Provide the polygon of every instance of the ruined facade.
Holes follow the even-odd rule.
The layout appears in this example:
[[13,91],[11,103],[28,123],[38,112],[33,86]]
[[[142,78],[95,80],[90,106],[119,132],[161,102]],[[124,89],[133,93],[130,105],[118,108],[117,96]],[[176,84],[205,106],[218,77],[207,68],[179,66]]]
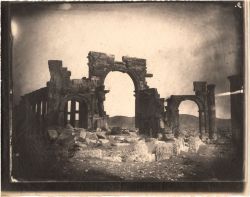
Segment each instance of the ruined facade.
[[[48,60],[50,74],[51,78],[46,87],[23,96],[21,103],[25,103],[25,111],[31,110],[37,116],[49,126],[57,125],[60,126],[64,126],[68,123],[75,127],[79,127],[91,129],[102,128],[106,128],[108,116],[104,109],[105,94],[109,92],[105,88],[104,83],[105,79],[109,72],[116,71],[127,73],[131,78],[134,84],[135,90],[135,126],[141,131],[146,131],[146,132],[159,130],[160,119],[163,115],[163,99],[161,99],[156,89],[149,88],[146,81],[146,77],[152,77],[152,74],[148,74],[146,68],[146,60],[137,58],[126,57],[122,57],[122,62],[115,61],[115,56],[96,52],[89,52],[88,57],[89,77],[80,79],[70,79],[71,72],[67,70],[67,68],[62,66],[62,61],[58,60]],[[146,113],[147,106],[152,106]]]
[[198,105],[199,113],[200,132],[202,137],[207,133],[212,139],[216,130],[215,123],[215,98],[214,93],[215,85],[209,85],[205,82],[194,82],[194,87],[195,95],[173,95],[167,99],[167,106],[163,107],[165,99],[161,98],[156,89],[147,87],[146,77],[152,77],[152,74],[147,74],[146,60],[137,58],[127,57],[123,56],[121,62],[115,61],[115,57],[104,53],[94,52],[89,52],[88,59],[89,74],[88,78],[76,79],[70,79],[71,73],[67,68],[62,66],[62,61],[58,60],[49,60],[48,63],[51,78],[46,87],[25,95],[22,98],[21,105],[25,106],[22,111],[28,116],[35,115],[38,121],[47,126],[59,126],[63,127],[68,123],[75,127],[79,127],[89,129],[103,128],[107,129],[108,116],[105,111],[104,106],[105,96],[109,91],[105,90],[104,81],[109,72],[116,71],[129,74],[134,84],[135,108],[135,126],[140,132],[152,137],[156,137],[158,133],[164,131],[166,126],[178,138],[179,130],[179,113],[178,108],[181,102],[185,100],[192,100]]
[[200,136],[202,137],[208,134],[210,138],[213,138],[216,130],[215,121],[216,117],[215,104],[215,96],[214,92],[215,88],[215,85],[211,84],[207,85],[207,83],[202,81],[197,81],[199,82],[194,82],[194,90],[195,94],[193,95],[173,95],[166,99],[167,103],[166,109],[165,122],[167,123],[167,127],[169,127],[175,135],[176,137],[178,136],[180,131],[179,128],[179,109],[178,111],[179,106],[182,101],[189,100],[193,101],[197,104],[199,111],[199,128]]

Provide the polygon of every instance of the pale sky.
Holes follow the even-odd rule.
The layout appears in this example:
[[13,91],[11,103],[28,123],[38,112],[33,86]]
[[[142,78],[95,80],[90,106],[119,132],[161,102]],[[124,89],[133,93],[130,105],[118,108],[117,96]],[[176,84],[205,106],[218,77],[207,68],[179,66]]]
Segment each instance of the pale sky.
[[[13,77],[15,102],[19,101],[19,96],[45,86],[50,77],[48,67],[48,60],[55,59],[62,60],[64,65],[72,72],[71,79],[88,77],[87,55],[89,51],[97,51],[115,55],[116,60],[120,61],[122,56],[129,56],[147,59],[148,73],[153,73],[153,78],[147,78],[148,86],[157,89],[162,99],[174,94],[193,94],[193,81],[201,80],[216,84],[216,93],[229,92],[229,82],[226,77],[236,73],[241,62],[241,43],[239,17],[241,10],[231,2],[222,4],[216,3],[190,3],[166,2],[168,3],[125,4],[53,4],[49,5],[45,3],[26,6],[19,5],[13,8],[13,28],[15,29],[13,53]],[[108,75],[105,81],[106,88],[111,90],[105,101],[105,109],[110,116],[121,115],[134,116],[134,89],[132,80],[126,74],[114,72]],[[217,117],[230,118],[229,96],[216,98]],[[192,101],[181,106],[183,113],[197,114],[197,109],[193,107]]]

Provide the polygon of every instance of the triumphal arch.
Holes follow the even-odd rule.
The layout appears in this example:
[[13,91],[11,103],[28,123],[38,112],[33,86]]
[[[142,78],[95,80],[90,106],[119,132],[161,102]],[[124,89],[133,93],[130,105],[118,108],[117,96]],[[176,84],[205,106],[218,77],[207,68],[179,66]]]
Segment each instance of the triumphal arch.
[[71,73],[63,64],[61,60],[49,60],[48,63],[50,74],[50,79],[47,83],[46,87],[37,90],[23,96],[17,110],[27,123],[35,117],[38,124],[48,127],[53,126],[59,126],[63,127],[69,123],[74,127],[79,127],[94,130],[98,128],[107,129],[109,116],[106,113],[104,107],[105,96],[109,91],[105,89],[104,82],[107,75],[111,72],[116,71],[128,74],[133,82],[134,86],[135,106],[135,126],[141,133],[155,137],[160,132],[164,132],[165,124],[177,137],[179,133],[179,113],[178,108],[181,102],[185,100],[192,100],[198,105],[199,111],[199,123],[201,136],[208,132],[211,138],[215,131],[215,105],[214,90],[215,86],[211,84],[209,85],[202,81],[194,82],[195,95],[173,95],[166,99],[168,106],[164,106],[165,99],[160,97],[156,88],[149,88],[146,81],[146,77],[151,77],[154,75],[147,73],[146,59],[123,56],[121,61],[116,61],[114,55],[110,55],[103,53],[90,51],[87,57],[88,61],[89,74],[88,78],[84,77],[80,79],[70,79]]

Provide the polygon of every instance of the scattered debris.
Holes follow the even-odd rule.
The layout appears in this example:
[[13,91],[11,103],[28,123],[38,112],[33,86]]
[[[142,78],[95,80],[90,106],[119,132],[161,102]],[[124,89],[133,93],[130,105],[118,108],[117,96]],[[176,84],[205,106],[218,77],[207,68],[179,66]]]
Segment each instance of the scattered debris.
[[48,135],[50,140],[54,140],[57,139],[58,136],[58,132],[56,130],[52,130],[48,129]]
[[204,144],[199,137],[190,137],[189,140],[189,151],[192,152],[197,153],[199,149],[199,148],[201,145],[205,145]]
[[155,155],[156,161],[160,161],[163,160],[168,159],[172,156],[174,155],[174,143],[170,142],[169,143],[165,142],[158,142],[156,145],[155,151]]

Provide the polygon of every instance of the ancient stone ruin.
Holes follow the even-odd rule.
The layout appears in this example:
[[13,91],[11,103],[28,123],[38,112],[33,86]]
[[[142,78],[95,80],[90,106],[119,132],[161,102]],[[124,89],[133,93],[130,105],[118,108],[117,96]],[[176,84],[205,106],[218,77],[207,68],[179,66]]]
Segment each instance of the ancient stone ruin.
[[207,134],[209,134],[209,138],[213,138],[216,130],[215,121],[216,117],[215,102],[215,96],[214,89],[215,91],[215,86],[216,85],[212,84],[207,85],[207,83],[202,81],[198,81],[200,82],[194,82],[194,87],[195,95],[173,95],[168,98],[167,101],[166,111],[165,122],[167,122],[167,126],[171,128],[172,131],[177,137],[179,133],[179,109],[178,111],[179,106],[182,101],[189,100],[193,101],[197,104],[199,111],[199,128],[200,136],[203,137]]
[[156,88],[149,88],[146,81],[146,77],[152,77],[152,74],[147,73],[146,60],[144,59],[123,56],[121,62],[115,61],[115,57],[104,53],[94,52],[90,51],[88,57],[89,77],[80,79],[70,79],[71,73],[67,68],[62,66],[62,61],[58,60],[48,60],[50,74],[51,78],[46,87],[40,89],[23,96],[19,107],[24,115],[26,120],[30,120],[30,116],[35,116],[40,125],[44,127],[57,126],[65,127],[68,122],[74,127],[96,130],[97,128],[108,129],[107,119],[108,121],[108,116],[105,111],[104,106],[105,94],[109,92],[105,90],[104,81],[109,72],[114,71],[118,71],[129,74],[134,84],[135,90],[135,127],[138,128],[140,133],[156,138],[158,133],[162,132],[166,129],[170,129],[175,136],[178,136],[179,130],[179,115],[178,108],[181,102],[185,100],[192,100],[198,105],[199,111],[199,115],[200,131],[201,137],[208,133],[210,138],[213,138],[215,131],[215,98],[214,93],[215,85],[212,84],[208,85],[204,82],[194,82],[194,87],[195,95],[172,95],[167,100],[167,106],[164,106],[164,98],[160,98]]

